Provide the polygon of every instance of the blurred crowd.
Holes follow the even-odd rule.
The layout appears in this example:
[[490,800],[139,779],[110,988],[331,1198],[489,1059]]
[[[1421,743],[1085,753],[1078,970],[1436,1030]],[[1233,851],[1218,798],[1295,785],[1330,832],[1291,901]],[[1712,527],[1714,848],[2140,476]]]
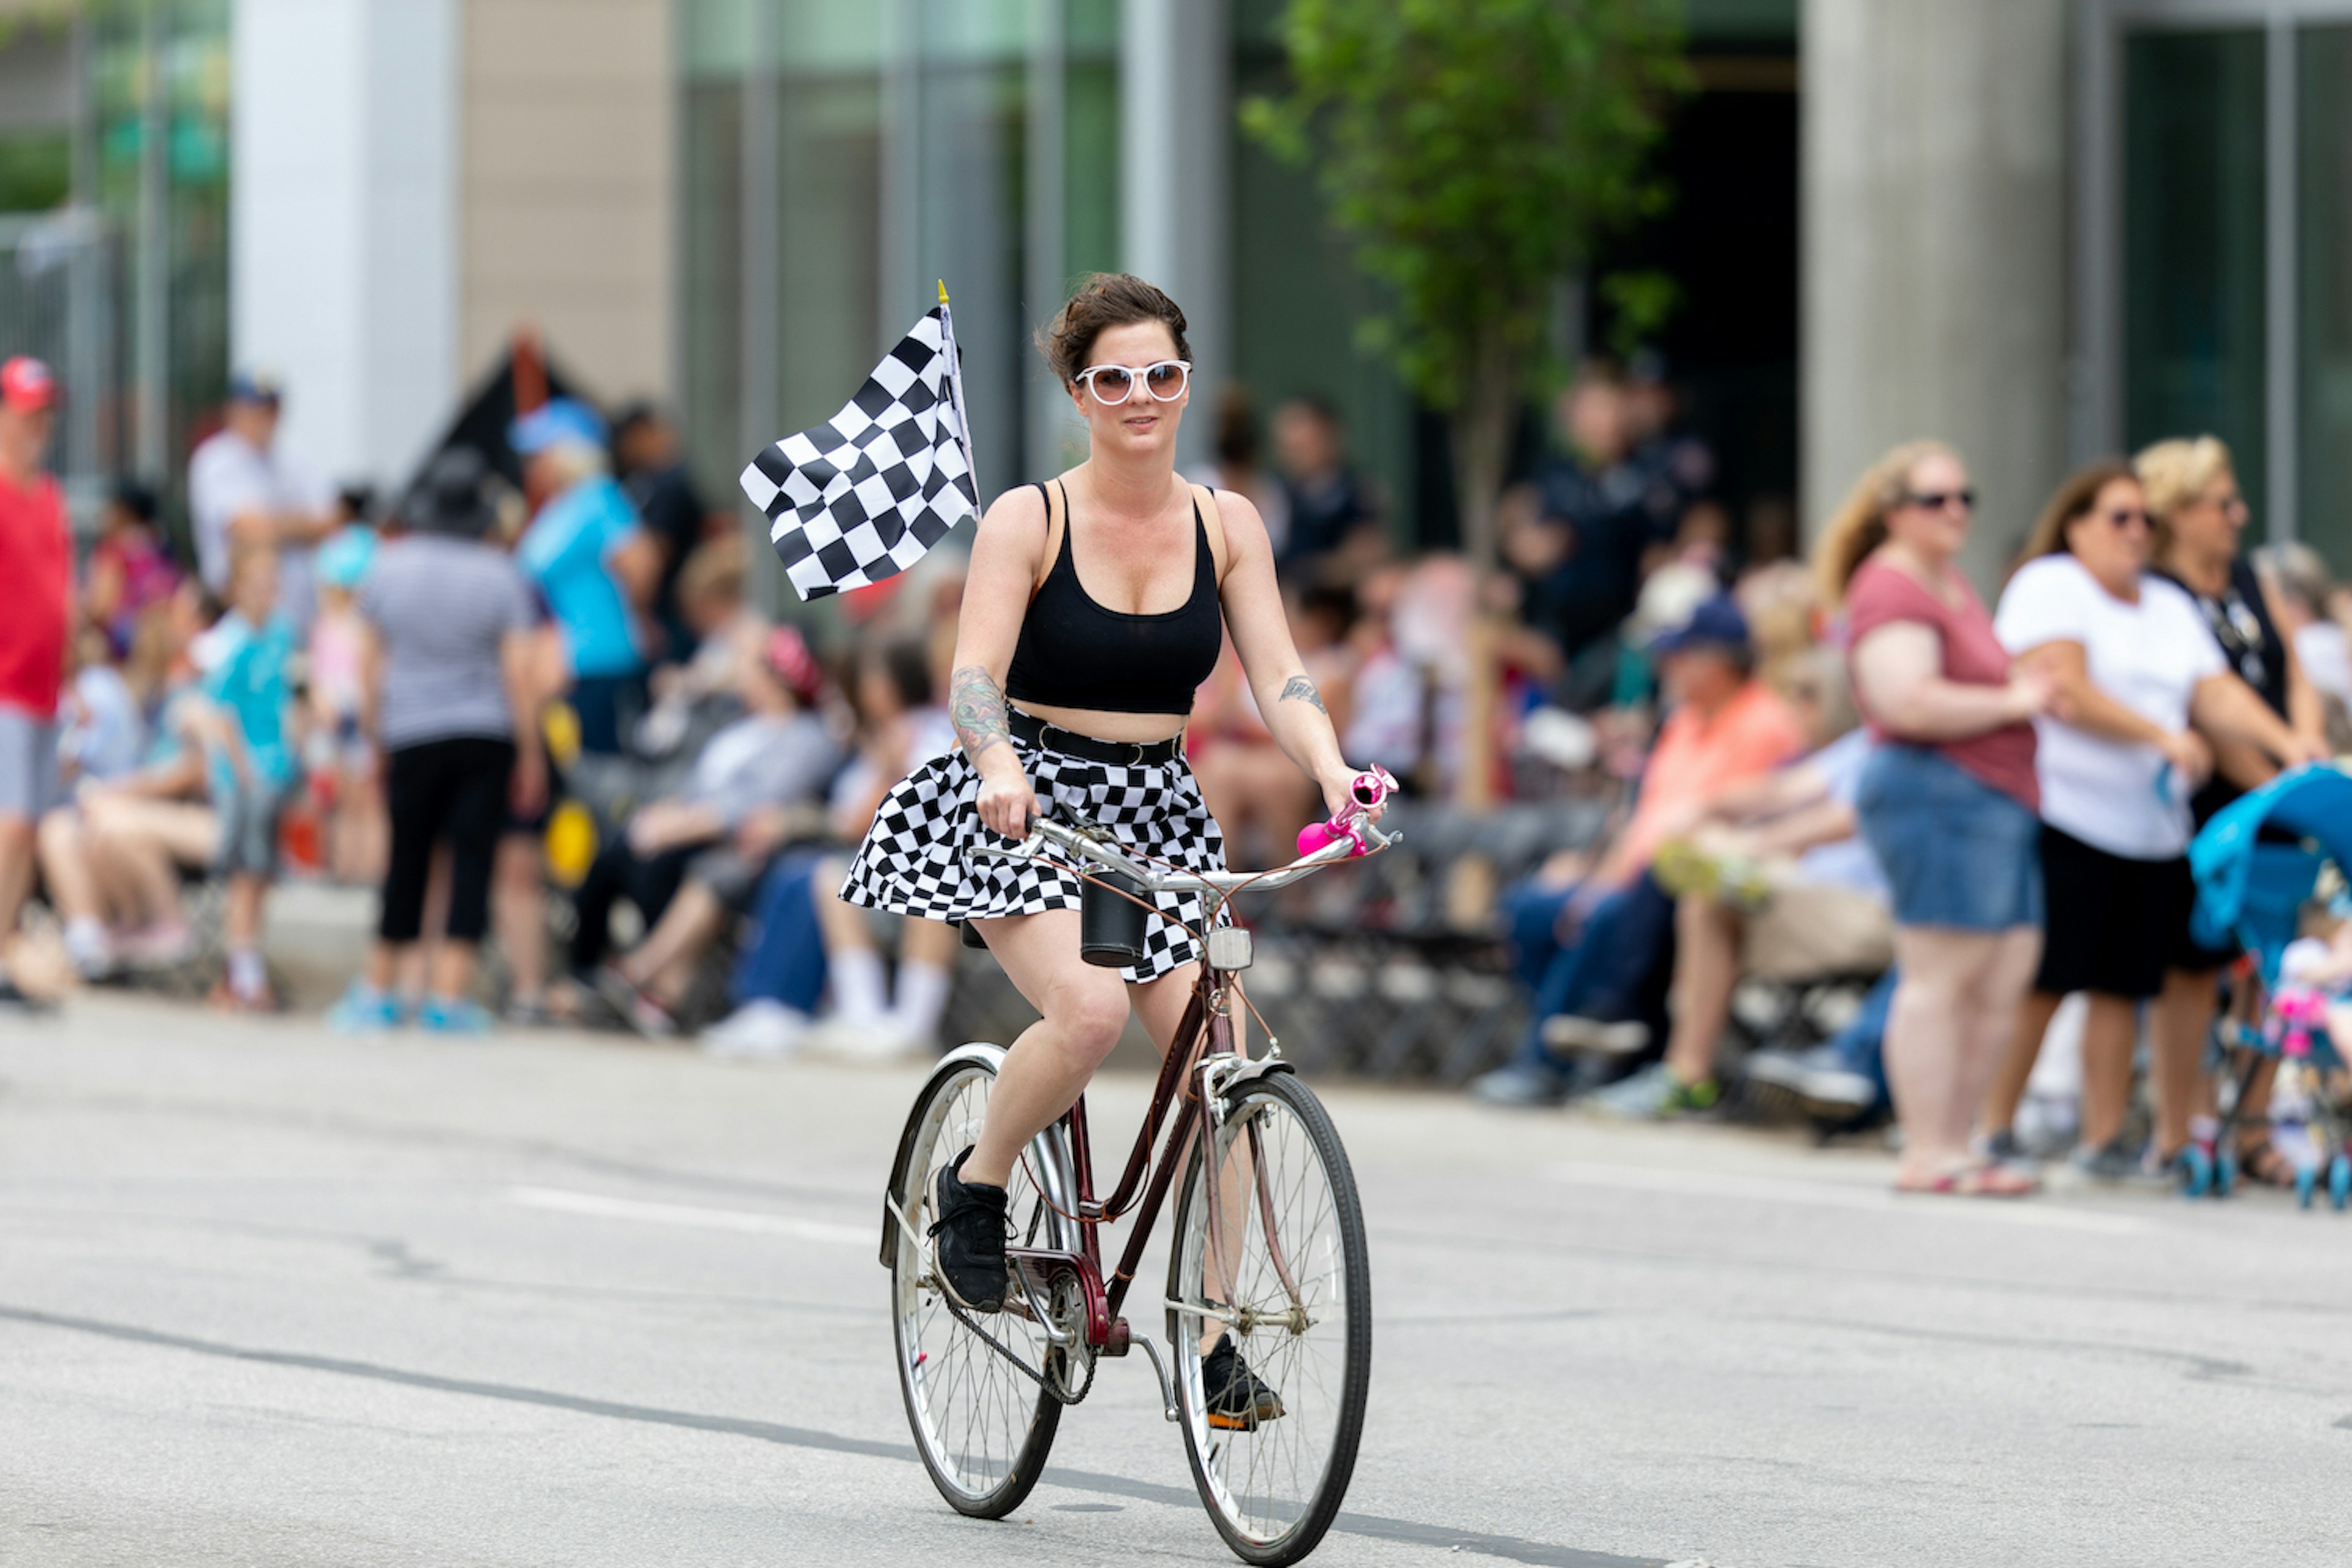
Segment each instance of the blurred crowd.
[[[1237,388],[1215,409],[1214,461],[1192,478],[1248,495],[1268,522],[1299,649],[1355,763],[1387,767],[1424,820],[1528,816],[1570,824],[1521,854],[1469,842],[1435,920],[1506,949],[1525,984],[1527,1029],[1472,1091],[1486,1100],[1664,1119],[1785,1101],[1830,1128],[1899,1120],[1906,1187],[2006,1195],[2032,1190],[2029,1156],[2071,1148],[2087,1173],[2126,1178],[2218,1134],[2205,1046],[2236,954],[2190,941],[2188,837],[2233,795],[2344,743],[2352,599],[2307,547],[2239,548],[2248,520],[2227,450],[2209,437],[2166,443],[2070,479],[2030,534],[1990,610],[1958,566],[1976,520],[1964,456],[1930,442],[1900,448],[1862,477],[1804,563],[1783,529],[1733,525],[1709,451],[1658,365],[1590,366],[1555,401],[1548,437],[1502,501],[1491,572],[1455,552],[1402,552],[1384,496],[1355,468],[1334,407],[1307,397],[1260,413]],[[270,887],[289,874],[377,887],[375,945],[331,1017],[349,1031],[593,1022],[754,1058],[813,1049],[872,1058],[934,1049],[960,959],[954,930],[857,911],[835,898],[843,862],[892,784],[955,742],[940,703],[962,583],[951,549],[809,621],[779,625],[759,601],[740,522],[698,494],[666,414],[554,398],[520,416],[493,449],[447,447],[389,505],[320,484],[276,437],[286,388],[240,374],[185,473],[188,550],[174,549],[151,489],[121,482],[79,552],[42,462],[56,384],[21,358],[0,373],[0,1005],[28,1005],[55,992],[36,927],[80,983],[128,982],[203,963],[217,1006],[278,1005],[262,936]],[[1230,649],[1199,695],[1185,745],[1237,865],[1286,861],[1318,798],[1272,741]]]

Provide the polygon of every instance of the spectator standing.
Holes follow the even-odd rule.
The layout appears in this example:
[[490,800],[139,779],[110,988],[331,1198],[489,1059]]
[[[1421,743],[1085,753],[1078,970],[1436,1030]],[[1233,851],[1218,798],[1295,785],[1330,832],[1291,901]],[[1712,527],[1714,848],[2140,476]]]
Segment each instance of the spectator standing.
[[[2096,1179],[2122,1179],[2139,1173],[2144,1158],[2123,1135],[2138,1005],[2165,991],[2170,972],[2210,969],[2210,958],[2189,940],[2194,889],[2186,855],[2191,829],[2189,799],[2212,772],[2211,740],[2255,745],[2282,762],[2300,761],[2312,751],[2230,668],[2192,598],[2150,571],[2151,529],[2143,488],[2128,468],[2110,461],[2070,477],[2045,509],[2001,600],[1995,627],[2011,656],[2048,674],[2056,686],[2052,710],[2037,721],[2036,766],[2043,823],[2040,856],[2047,894],[2045,940],[2031,1002],[2024,1008],[1985,1108],[1988,1147],[1999,1158],[2015,1152],[2012,1121],[2042,1037],[2062,997],[2077,990],[2090,994],[2084,1036],[2084,1089],[2077,1167]],[[2158,1112],[2168,1124],[2186,1121],[2177,1100]],[[2158,1075],[2158,1096],[2178,1095],[2178,1082]]]
[[361,524],[344,529],[319,550],[315,562],[319,605],[308,639],[307,692],[310,710],[305,759],[323,841],[321,859],[331,876],[342,882],[372,882],[383,877],[387,829],[380,790],[376,752],[364,734],[366,625],[357,602],[358,592],[373,567],[379,544],[373,527]]
[[350,519],[349,509],[279,447],[276,439],[284,395],[274,374],[249,369],[231,377],[221,429],[199,445],[191,456],[188,475],[190,516],[200,577],[215,597],[227,598],[233,558],[239,546],[272,550],[281,555],[278,607],[299,630],[306,630],[316,607],[311,560],[315,547]]
[[2252,553],[2257,570],[2273,605],[2278,625],[2294,648],[2298,664],[2322,700],[2352,710],[2352,640],[2331,615],[2331,603],[2341,591],[2334,584],[2326,563],[2316,551],[2298,541],[2267,544]]
[[59,796],[58,710],[68,657],[72,612],[71,554],[66,510],[58,483],[42,468],[53,421],[56,385],[46,364],[20,355],[0,363],[0,1007],[25,1007],[33,1002],[7,973],[6,952],[35,876],[37,826]]
[[130,654],[141,615],[170,599],[181,577],[157,531],[157,500],[152,488],[125,478],[115,482],[105,507],[100,533],[91,551],[83,598],[84,616],[106,634],[114,658]]
[[[2293,643],[2281,629],[2285,614],[2240,549],[2250,514],[2237,484],[2228,447],[2208,436],[2155,443],[2133,460],[2152,519],[2152,556],[2156,573],[2189,595],[2229,667],[2316,757],[2326,751],[2322,699],[2304,670]],[[2203,1059],[2222,969],[2238,955],[2235,945],[2209,949],[2185,944],[2179,966],[2169,970],[2149,1021],[2155,1070],[2159,1076],[2156,1148],[2168,1153],[2180,1151],[2194,1135],[2210,1147],[2218,1134]],[[2193,826],[2200,829],[2227,805],[2277,775],[2279,764],[2254,745],[2216,739],[2213,773],[2189,800]],[[2263,1117],[2251,1113],[2241,1120],[2249,1142],[2243,1167],[2257,1176],[2292,1181],[2291,1169],[2270,1151]],[[2252,1086],[2248,1113],[2267,1103],[2268,1073]]]
[[608,474],[602,422],[583,403],[559,398],[513,423],[509,442],[526,462],[526,489],[542,503],[520,540],[516,557],[526,577],[539,589],[559,630],[583,751],[608,754],[621,752],[625,721],[645,708],[646,640],[639,619],[657,591],[663,569],[659,544],[645,529],[626,493]]
[[662,566],[649,611],[661,637],[660,658],[663,662],[681,662],[694,655],[698,637],[679,602],[678,582],[686,564],[702,542],[708,511],[681,456],[677,427],[661,409],[647,401],[627,405],[614,421],[611,443],[613,471],[659,547]]
[[1320,396],[1305,396],[1285,402],[1273,416],[1273,440],[1289,520],[1285,549],[1277,559],[1285,573],[1314,574],[1325,559],[1341,549],[1357,531],[1379,521],[1366,486],[1348,464],[1344,429],[1335,406]]
[[366,696],[374,737],[385,753],[391,842],[377,935],[367,966],[332,1014],[338,1027],[359,1031],[397,1026],[405,1009],[392,990],[402,962],[421,937],[430,868],[437,847],[448,846],[451,869],[448,910],[415,1020],[427,1030],[472,1033],[488,1028],[489,1016],[469,997],[476,951],[488,928],[493,857],[506,812],[534,813],[548,788],[545,760],[535,735],[530,638],[533,619],[526,588],[510,558],[487,539],[496,513],[484,491],[488,469],[471,448],[453,448],[434,459],[409,515],[410,534],[384,546],[357,597],[368,630]]
[[226,949],[226,973],[211,995],[215,1005],[239,1011],[272,1012],[277,1006],[260,952],[266,896],[278,870],[280,820],[297,780],[288,668],[299,641],[293,618],[278,609],[279,556],[269,545],[240,544],[229,578],[229,612],[199,641],[195,654],[205,697],[225,721],[211,733],[205,761],[209,792],[218,826],[215,866],[227,879],[224,923]]
[[1892,995],[1885,1036],[1886,1074],[1906,1141],[1896,1184],[1906,1190],[1997,1197],[2034,1191],[2032,1178],[1969,1153],[1973,1114],[2009,1041],[2041,947],[2043,896],[2038,858],[2036,738],[2029,721],[2050,701],[2049,678],[2011,672],[2012,658],[1956,561],[1972,522],[1974,497],[1963,464],[1948,447],[1923,441],[1895,448],[1865,473],[1824,531],[1816,559],[1825,597],[1845,604],[1853,690],[1879,747],[1866,763],[1855,795],[1858,820],[1891,886],[1900,980]]
[[1633,357],[1624,382],[1623,395],[1631,447],[1629,461],[1645,480],[1643,505],[1652,519],[1652,533],[1662,534],[1678,528],[1688,512],[1709,494],[1717,470],[1714,452],[1701,437],[1676,427],[1683,402],[1662,355],[1646,350]]
[[1254,503],[1266,523],[1269,541],[1279,561],[1286,554],[1290,531],[1289,495],[1284,482],[1265,469],[1255,407],[1246,388],[1235,382],[1227,385],[1219,401],[1213,463],[1188,476],[1195,482],[1243,495]]
[[1549,548],[1529,544],[1516,553],[1527,581],[1526,600],[1528,620],[1552,635],[1571,659],[1612,632],[1634,607],[1640,591],[1642,558],[1649,546],[1671,537],[1679,511],[1668,501],[1654,514],[1652,492],[1669,497],[1672,489],[1633,461],[1633,427],[1623,388],[1612,377],[1589,369],[1556,404],[1559,432],[1569,455],[1550,460],[1538,479],[1539,538],[1549,534]]

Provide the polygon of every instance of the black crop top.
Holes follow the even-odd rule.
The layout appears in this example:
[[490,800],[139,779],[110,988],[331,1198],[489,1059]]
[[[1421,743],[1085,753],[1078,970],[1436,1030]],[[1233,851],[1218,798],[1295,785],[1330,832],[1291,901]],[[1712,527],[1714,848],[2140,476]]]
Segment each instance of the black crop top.
[[1212,673],[1222,649],[1223,629],[1213,552],[1195,499],[1196,567],[1192,592],[1185,604],[1167,613],[1133,615],[1109,610],[1090,598],[1080,584],[1073,560],[1066,491],[1063,491],[1063,538],[1055,563],[1029,603],[1008,672],[1005,693],[1012,701],[1108,711],[1181,715],[1191,712],[1195,689]]

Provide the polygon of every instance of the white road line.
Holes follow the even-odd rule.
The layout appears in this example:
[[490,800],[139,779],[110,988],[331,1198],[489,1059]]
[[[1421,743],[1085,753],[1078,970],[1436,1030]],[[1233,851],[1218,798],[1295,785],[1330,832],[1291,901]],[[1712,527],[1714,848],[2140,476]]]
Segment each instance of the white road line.
[[589,1193],[530,1186],[507,1188],[504,1200],[521,1206],[589,1216],[748,1234],[785,1236],[805,1240],[873,1247],[878,1244],[879,1229],[757,1212],[647,1202]]
[[1548,1176],[1567,1184],[1634,1192],[1796,1205],[1901,1215],[1906,1217],[1948,1217],[2107,1236],[2139,1236],[2153,1228],[2147,1219],[2059,1206],[2033,1199],[1944,1198],[1841,1183],[1570,1161],[1549,1167]]

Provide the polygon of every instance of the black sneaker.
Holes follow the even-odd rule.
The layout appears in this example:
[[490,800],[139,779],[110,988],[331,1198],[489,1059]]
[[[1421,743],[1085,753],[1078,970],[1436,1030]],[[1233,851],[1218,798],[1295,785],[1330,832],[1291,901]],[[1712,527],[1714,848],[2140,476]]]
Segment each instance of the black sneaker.
[[933,1271],[950,1298],[970,1311],[992,1312],[1003,1310],[1007,1283],[1005,1247],[1008,1199],[1003,1187],[961,1181],[960,1172],[972,1151],[969,1146],[936,1173],[930,1203],[934,1216],[931,1226]]
[[1286,1413],[1277,1393],[1253,1373],[1236,1350],[1230,1332],[1222,1334],[1211,1352],[1202,1360],[1202,1373],[1206,1423],[1213,1428],[1253,1432],[1261,1422],[1278,1418]]

